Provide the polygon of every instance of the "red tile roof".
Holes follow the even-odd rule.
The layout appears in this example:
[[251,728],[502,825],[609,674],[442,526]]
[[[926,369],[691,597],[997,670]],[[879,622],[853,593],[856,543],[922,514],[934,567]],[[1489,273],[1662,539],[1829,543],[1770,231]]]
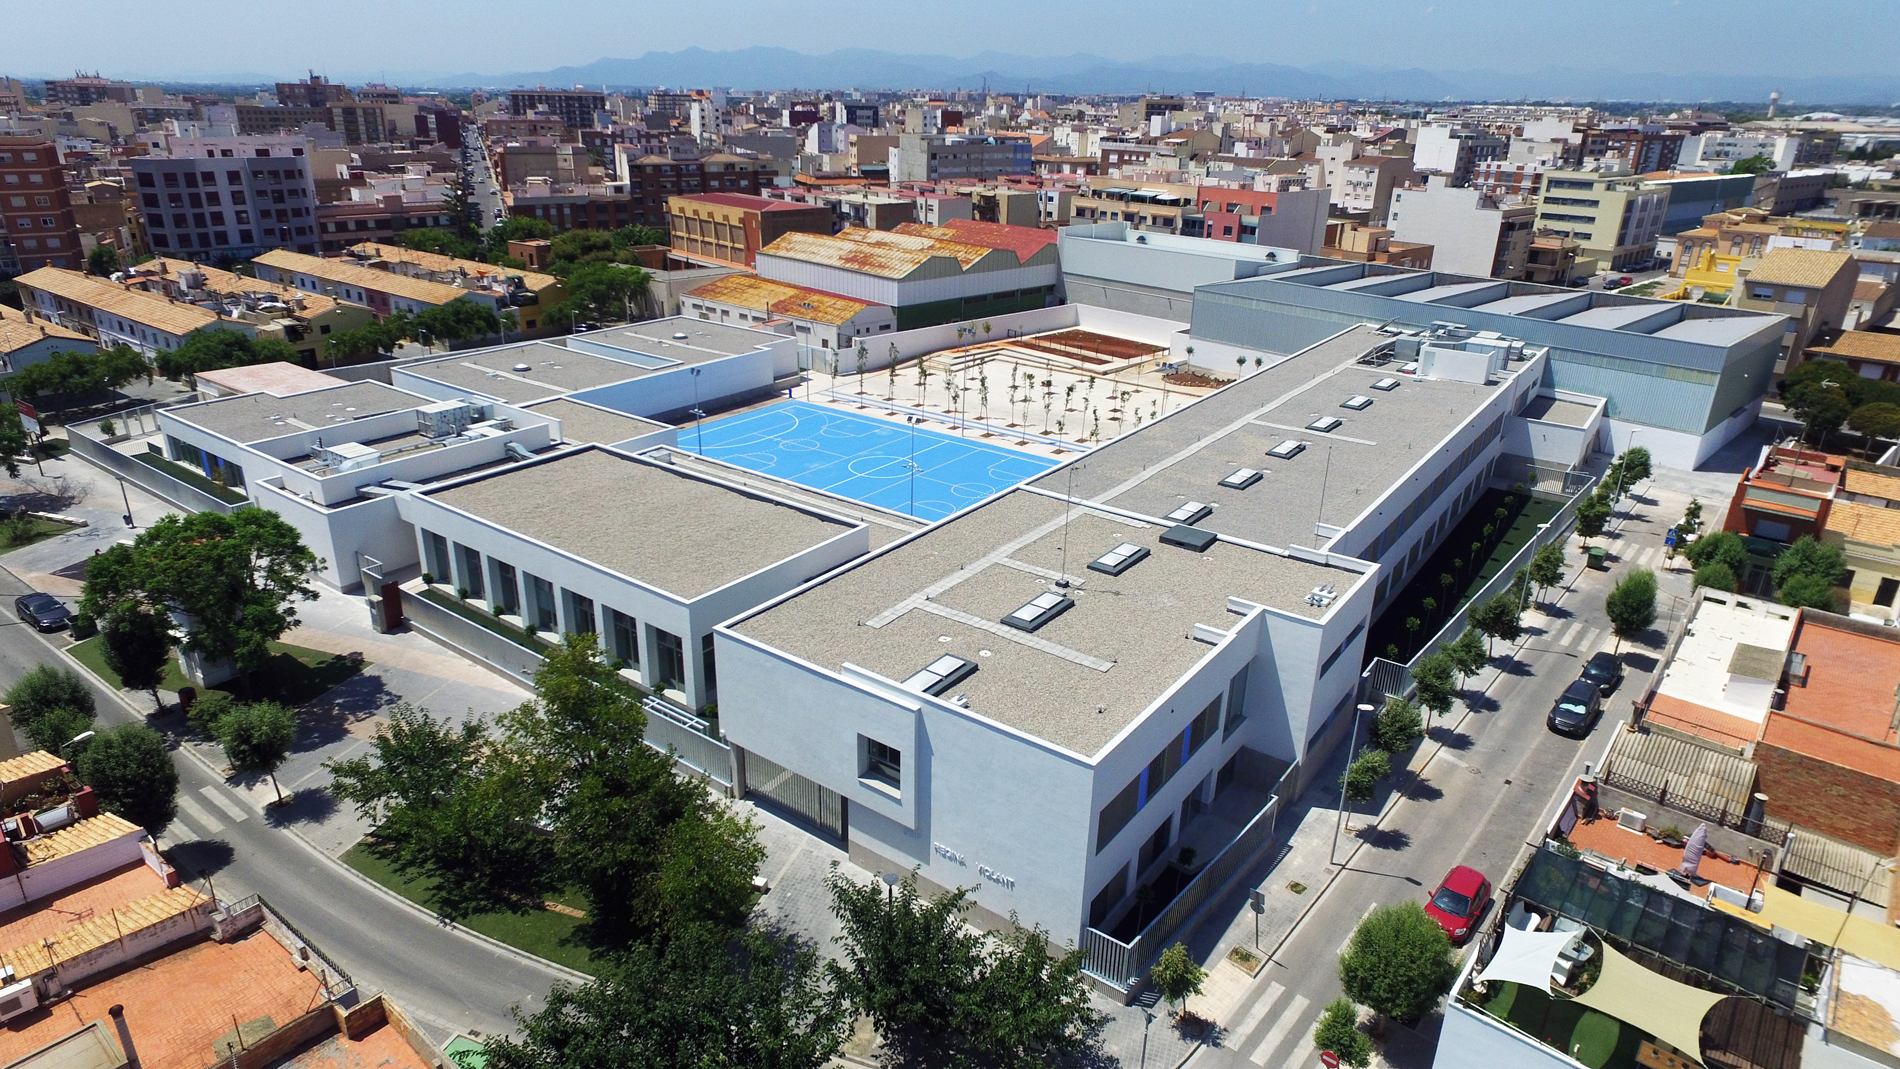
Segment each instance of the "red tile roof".
[[976,246],[1014,252],[1020,262],[1026,263],[1047,247],[1058,243],[1056,233],[1052,230],[976,221],[967,219],[950,219],[939,228],[913,223],[901,224],[895,229],[899,232],[939,238]]
[[1807,655],[1807,686],[1789,686],[1783,711],[1789,715],[1872,739],[1894,742],[1895,683],[1900,683],[1900,642],[1830,626],[1824,617],[1805,611],[1798,618],[1791,651]]
[[813,206],[746,194],[718,192],[676,195],[677,199],[715,204],[736,208],[761,211],[761,212],[794,210],[809,211]]

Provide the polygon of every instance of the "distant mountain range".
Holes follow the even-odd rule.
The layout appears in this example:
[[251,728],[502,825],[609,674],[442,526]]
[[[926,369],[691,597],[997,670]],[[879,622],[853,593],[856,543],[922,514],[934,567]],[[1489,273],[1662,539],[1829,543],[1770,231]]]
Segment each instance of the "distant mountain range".
[[535,72],[467,73],[417,81],[443,88],[500,88],[586,85],[619,89],[722,86],[737,89],[989,89],[999,92],[1103,93],[1192,92],[1309,98],[1409,100],[1518,100],[1765,101],[1770,91],[1781,89],[1785,109],[1844,104],[1888,105],[1900,101],[1900,76],[1890,69],[1859,76],[1793,77],[1747,74],[1620,73],[1593,68],[1511,69],[1505,66],[1465,71],[1338,65],[1316,70],[1195,55],[1160,56],[1138,61],[1119,61],[1084,53],[1045,57],[988,52],[965,58],[852,48],[816,56],[783,48],[755,47],[727,52],[694,48],[673,52],[651,52],[634,59],[604,58],[588,64]]

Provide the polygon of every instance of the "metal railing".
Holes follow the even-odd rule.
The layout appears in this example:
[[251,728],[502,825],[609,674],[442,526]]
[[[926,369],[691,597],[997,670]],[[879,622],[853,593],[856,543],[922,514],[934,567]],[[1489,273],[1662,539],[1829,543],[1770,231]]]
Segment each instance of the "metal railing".
[[[1085,928],[1080,946],[1084,953],[1084,971],[1126,993],[1142,981],[1143,971],[1190,918],[1209,899],[1220,893],[1237,874],[1274,841],[1280,804],[1277,784],[1270,799],[1231,840],[1129,944],[1090,926]],[[1282,776],[1294,774],[1293,768]]]
[[693,770],[729,789],[733,786],[732,751],[729,744],[706,733],[712,728],[709,723],[656,696],[649,696],[643,703],[647,716],[645,741],[656,750],[670,754],[676,762]]
[[914,406],[856,394],[823,390],[820,395],[851,403],[861,404],[906,416],[914,416],[930,421],[991,433],[999,437],[1008,436],[1046,447],[1075,451],[1084,451],[1093,448],[1092,444],[1054,437],[1039,433],[979,420],[958,414],[921,409]]

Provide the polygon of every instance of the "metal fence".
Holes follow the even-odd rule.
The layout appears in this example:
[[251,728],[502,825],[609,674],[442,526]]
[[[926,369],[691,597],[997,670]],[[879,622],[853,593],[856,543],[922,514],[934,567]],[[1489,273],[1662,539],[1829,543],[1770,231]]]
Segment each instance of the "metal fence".
[[[1091,444],[1001,425],[954,413],[932,411],[868,396],[862,397],[849,393],[824,390],[821,395],[906,416],[916,416],[929,421],[992,434],[1001,437],[1006,436],[1028,441],[1033,444],[1075,452],[1091,449]],[[1121,434],[1119,426],[1109,439]]]
[[671,754],[676,762],[705,776],[729,790],[733,787],[731,746],[705,732],[711,726],[700,718],[692,717],[700,726],[687,723],[674,714],[677,707],[649,696],[643,704],[647,715],[645,741],[656,750]]
[[[1084,930],[1080,946],[1084,953],[1084,971],[1124,992],[1131,991],[1142,979],[1143,971],[1206,901],[1226,889],[1231,880],[1274,841],[1280,804],[1278,784],[1273,795],[1250,821],[1129,944],[1091,927]],[[1293,769],[1282,775],[1293,775]]]

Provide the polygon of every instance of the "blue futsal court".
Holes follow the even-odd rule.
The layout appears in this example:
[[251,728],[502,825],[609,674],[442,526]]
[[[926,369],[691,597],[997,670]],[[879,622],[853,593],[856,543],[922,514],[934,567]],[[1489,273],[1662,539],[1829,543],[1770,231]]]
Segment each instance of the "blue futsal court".
[[[985,443],[980,438],[949,435],[892,419],[869,417],[824,405],[788,400],[749,412],[707,421],[697,432],[691,423],[679,428],[680,447],[743,468],[922,519],[936,520],[957,512],[994,493],[1049,470],[1057,461]],[[913,433],[916,469],[914,513],[912,502]]]

